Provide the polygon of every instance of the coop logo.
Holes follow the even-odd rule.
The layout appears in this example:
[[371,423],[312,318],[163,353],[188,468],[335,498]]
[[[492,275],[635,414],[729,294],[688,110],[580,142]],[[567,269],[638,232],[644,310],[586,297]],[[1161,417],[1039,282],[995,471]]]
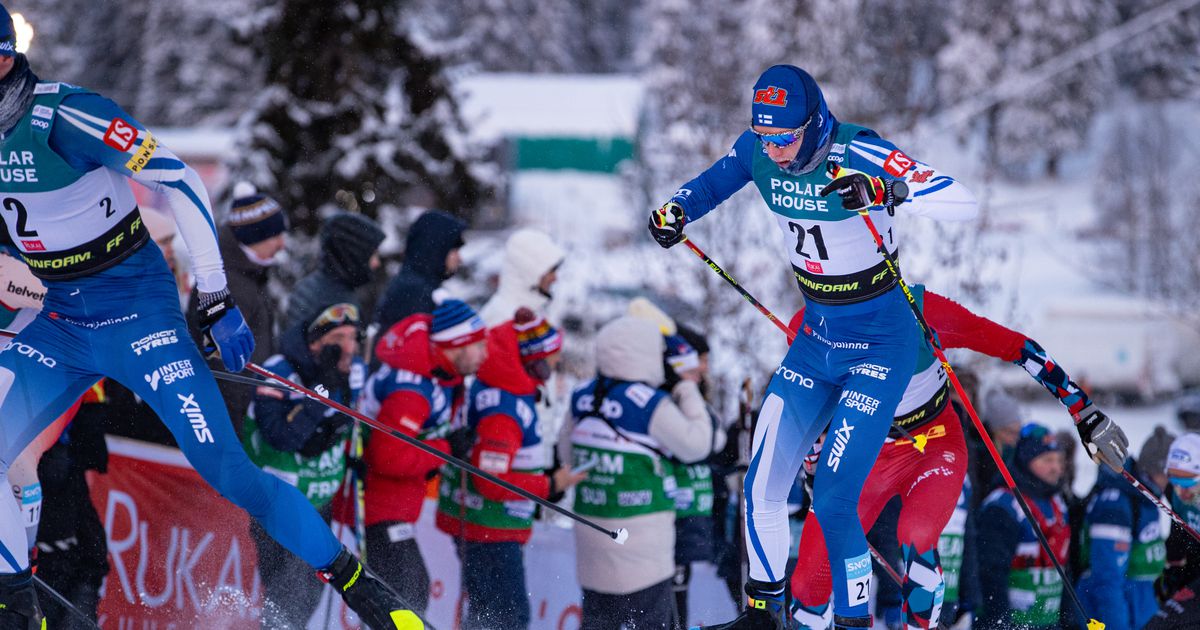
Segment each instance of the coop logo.
[[882,381],[886,380],[890,371],[889,367],[879,365],[870,363],[862,363],[849,368],[849,373],[859,375],[868,376]]
[[186,395],[176,394],[181,402],[180,412],[188,421],[199,443],[214,443],[214,439],[200,406],[194,399],[195,393]]
[[178,342],[178,337],[175,329],[169,329],[150,334],[130,344],[131,348],[135,353],[135,355],[140,356],[145,352],[157,347],[174,344]]
[[843,391],[840,398],[839,404],[869,415],[873,415],[878,408],[880,402],[879,400],[856,391]]
[[847,419],[843,417],[841,427],[834,432],[834,439],[827,465],[832,471],[837,472],[840,462],[852,433],[855,425],[849,425]]
[[810,378],[806,377],[801,374],[782,365],[780,365],[776,370],[775,374],[790,382],[804,387],[810,389],[814,389],[814,381]]
[[185,359],[168,363],[143,376],[145,380],[150,386],[153,391],[157,391],[159,384],[169,385],[176,381],[193,376],[195,372],[190,360]]
[[58,363],[54,358],[47,356],[39,350],[29,345],[16,341],[11,341],[0,350],[0,352],[12,350],[23,356],[27,357],[48,368],[54,369]]
[[771,86],[755,91],[754,104],[762,104],[770,106],[785,107],[787,104],[787,97],[788,93],[786,89]]

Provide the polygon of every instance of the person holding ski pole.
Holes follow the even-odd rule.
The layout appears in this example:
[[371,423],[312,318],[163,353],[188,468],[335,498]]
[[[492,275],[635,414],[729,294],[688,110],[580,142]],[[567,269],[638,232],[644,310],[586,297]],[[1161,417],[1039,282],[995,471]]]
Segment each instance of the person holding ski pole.
[[[759,414],[752,445],[752,462],[745,481],[745,517],[750,573],[746,589],[749,605],[734,621],[713,628],[729,630],[780,629],[788,626],[786,563],[790,544],[785,500],[804,456],[825,427],[832,410],[830,444],[820,464],[824,471],[816,480],[814,510],[831,536],[825,538],[834,588],[834,621],[837,628],[870,627],[871,561],[857,511],[857,497],[890,428],[893,415],[915,365],[920,342],[906,299],[857,211],[866,207],[888,210],[874,214],[889,253],[898,251],[894,210],[945,220],[969,220],[978,209],[972,194],[952,178],[908,156],[870,129],[835,120],[814,78],[796,66],[777,65],[767,69],[753,85],[751,127],[738,137],[729,153],[677,191],[667,203],[650,213],[649,230],[661,246],[670,247],[683,240],[685,224],[698,220],[746,184],[754,181],[788,242],[787,253],[807,305],[803,333],[795,339],[768,386]],[[883,367],[874,374],[856,373],[851,368],[865,364]],[[842,175],[830,182],[829,171],[840,168]]]
[[[243,449],[201,351],[189,343],[175,280],[158,246],[152,242],[128,182],[133,180],[164,196],[189,250],[198,293],[199,324],[206,354],[219,353],[227,371],[243,371],[254,348],[253,336],[229,291],[208,195],[197,173],[166,148],[156,136],[112,101],[77,85],[38,80],[24,55],[16,52],[14,26],[7,9],[0,8],[0,150],[6,159],[0,170],[0,208],[7,249],[19,255],[46,286],[43,309],[0,355],[0,480],[7,487],[9,466],[30,441],[104,375],[125,384],[153,407],[201,478],[263,525],[265,531],[335,586],[348,605],[373,628],[421,628],[424,624],[340,543],[316,510],[296,488],[254,466]],[[9,494],[0,509],[0,625],[41,626],[42,616],[34,589],[19,507]],[[163,339],[181,339],[185,342],[153,343]]]
[[[893,426],[865,484],[858,505],[863,529],[870,530],[883,507],[896,495],[902,500],[897,535],[905,565],[902,612],[906,628],[937,628],[944,587],[937,540],[955,510],[967,471],[968,455],[961,422],[955,409],[949,404],[951,389],[945,372],[928,345],[923,343],[916,367],[893,420]],[[966,348],[1020,365],[1076,418],[1080,436],[1085,445],[1094,443],[1104,460],[1119,469],[1125,459],[1127,442],[1121,429],[1100,410],[1066,372],[1034,339],[976,314],[965,307],[918,284],[912,289],[930,326],[937,331],[942,348]],[[791,584],[796,618],[805,628],[825,628],[831,586],[828,562],[824,559],[823,531],[818,516],[806,522],[800,544],[800,557],[811,560],[793,572]],[[875,375],[883,367],[864,363],[851,369]],[[799,331],[803,310],[793,318],[790,327]]]

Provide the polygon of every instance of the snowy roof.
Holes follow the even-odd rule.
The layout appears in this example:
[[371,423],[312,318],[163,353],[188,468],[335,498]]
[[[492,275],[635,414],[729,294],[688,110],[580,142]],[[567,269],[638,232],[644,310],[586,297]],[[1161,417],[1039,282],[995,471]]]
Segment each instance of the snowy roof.
[[232,127],[153,127],[152,130],[162,143],[178,156],[186,158],[206,157],[210,158],[223,159],[232,155],[234,148],[235,132]]
[[482,140],[493,140],[504,137],[633,137],[636,132],[644,90],[642,83],[632,76],[595,74],[587,75],[554,74],[481,73],[458,80],[461,114],[472,136]]

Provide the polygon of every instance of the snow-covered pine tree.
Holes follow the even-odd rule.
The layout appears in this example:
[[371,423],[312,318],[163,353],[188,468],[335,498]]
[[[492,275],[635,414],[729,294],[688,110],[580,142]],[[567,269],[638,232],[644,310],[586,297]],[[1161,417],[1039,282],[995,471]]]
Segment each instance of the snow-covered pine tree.
[[[949,106],[970,99],[1085,42],[1118,22],[1111,1],[1069,0],[1048,3],[1035,0],[1018,0],[999,4],[985,0],[967,0],[954,6],[948,31],[951,41],[939,57],[942,98]],[[1056,174],[1058,161],[1064,153],[1082,147],[1096,108],[1112,91],[1115,80],[1110,57],[1102,56],[1084,62],[1052,79],[1013,94],[989,110],[987,135],[991,146],[988,155],[1010,175]]]
[[289,210],[295,226],[310,234],[316,231],[323,211],[339,207],[376,216],[382,208],[417,199],[469,219],[487,190],[490,166],[484,157],[488,148],[467,143],[437,42],[417,28],[417,16],[409,11],[411,3],[382,0],[349,0],[333,3],[317,0],[280,0],[263,17],[261,32],[251,44],[265,65],[268,81],[238,125],[238,156],[230,166],[236,178],[245,178],[274,195]]

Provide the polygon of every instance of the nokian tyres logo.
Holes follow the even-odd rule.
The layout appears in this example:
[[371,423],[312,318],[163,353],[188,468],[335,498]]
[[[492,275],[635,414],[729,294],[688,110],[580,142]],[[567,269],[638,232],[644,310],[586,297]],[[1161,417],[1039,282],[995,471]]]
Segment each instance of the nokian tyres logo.
[[814,389],[814,380],[807,377],[780,364],[775,373],[775,374],[790,382],[804,387],[808,389]]

